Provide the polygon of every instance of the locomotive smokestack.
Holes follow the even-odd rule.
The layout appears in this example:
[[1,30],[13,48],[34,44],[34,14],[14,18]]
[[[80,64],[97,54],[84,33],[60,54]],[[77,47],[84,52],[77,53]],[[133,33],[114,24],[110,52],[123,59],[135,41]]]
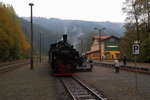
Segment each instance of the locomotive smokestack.
[[63,42],[67,43],[67,35],[65,35],[67,34],[63,35]]

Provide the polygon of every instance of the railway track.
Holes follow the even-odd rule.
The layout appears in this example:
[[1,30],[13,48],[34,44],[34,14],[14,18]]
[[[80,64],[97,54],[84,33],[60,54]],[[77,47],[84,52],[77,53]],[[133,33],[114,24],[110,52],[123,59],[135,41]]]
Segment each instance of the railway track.
[[70,96],[69,95],[69,100],[107,100],[107,98],[104,98],[100,92],[93,88],[90,88],[83,83],[79,80],[76,78],[72,76],[68,77],[60,77],[61,81],[63,84],[63,85]]
[[27,62],[22,62],[11,64],[12,65],[2,66],[0,68],[0,75],[1,75],[10,71],[17,69],[21,67],[23,67],[28,64],[29,64],[29,61],[25,61]]
[[0,67],[2,67],[10,65],[19,63],[29,61],[28,59],[23,59],[25,60],[20,60],[12,61],[4,63],[0,63]]

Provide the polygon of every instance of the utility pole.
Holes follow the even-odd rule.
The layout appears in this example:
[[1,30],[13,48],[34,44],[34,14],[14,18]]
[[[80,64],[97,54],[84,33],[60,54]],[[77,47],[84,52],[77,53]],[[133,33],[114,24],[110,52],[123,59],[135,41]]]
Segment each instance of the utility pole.
[[99,28],[93,28],[99,31],[98,36],[99,49],[99,59],[101,63],[101,43],[102,31],[107,28],[97,29]]
[[29,5],[31,8],[31,21],[30,19],[31,24],[30,22],[31,28],[31,70],[33,70],[33,27],[32,14],[32,6],[34,6],[34,4],[33,3],[29,3]]
[[101,61],[101,34],[102,30],[100,28],[99,30],[99,48],[100,52],[99,50],[100,54],[99,56],[100,58],[100,63]]
[[42,33],[40,33],[40,64],[41,62],[41,37]]
[[83,52],[83,39],[81,39],[81,55]]

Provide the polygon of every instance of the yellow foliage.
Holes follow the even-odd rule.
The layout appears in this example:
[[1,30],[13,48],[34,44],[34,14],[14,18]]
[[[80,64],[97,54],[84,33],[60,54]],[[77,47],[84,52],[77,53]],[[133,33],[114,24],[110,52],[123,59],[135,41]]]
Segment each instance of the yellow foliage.
[[[31,47],[29,43],[27,41],[24,34],[23,34],[19,18],[18,17],[15,13],[15,12],[12,6],[8,5],[6,5],[0,2],[0,49],[15,50],[17,50],[16,53],[17,56],[21,56],[22,53]],[[1,57],[0,58],[1,61]],[[1,53],[1,50],[0,52]],[[0,55],[1,56],[1,54]]]

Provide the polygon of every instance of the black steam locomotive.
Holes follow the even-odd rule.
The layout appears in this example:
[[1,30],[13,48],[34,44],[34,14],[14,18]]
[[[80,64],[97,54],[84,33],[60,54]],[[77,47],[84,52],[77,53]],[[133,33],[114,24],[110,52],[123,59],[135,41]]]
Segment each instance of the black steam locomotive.
[[63,35],[63,40],[53,44],[51,44],[51,47],[49,51],[49,60],[51,64],[53,71],[55,75],[70,75],[75,74],[77,68],[79,56],[79,53],[75,50],[77,49],[72,48],[74,47],[68,43],[67,42],[67,35]]

